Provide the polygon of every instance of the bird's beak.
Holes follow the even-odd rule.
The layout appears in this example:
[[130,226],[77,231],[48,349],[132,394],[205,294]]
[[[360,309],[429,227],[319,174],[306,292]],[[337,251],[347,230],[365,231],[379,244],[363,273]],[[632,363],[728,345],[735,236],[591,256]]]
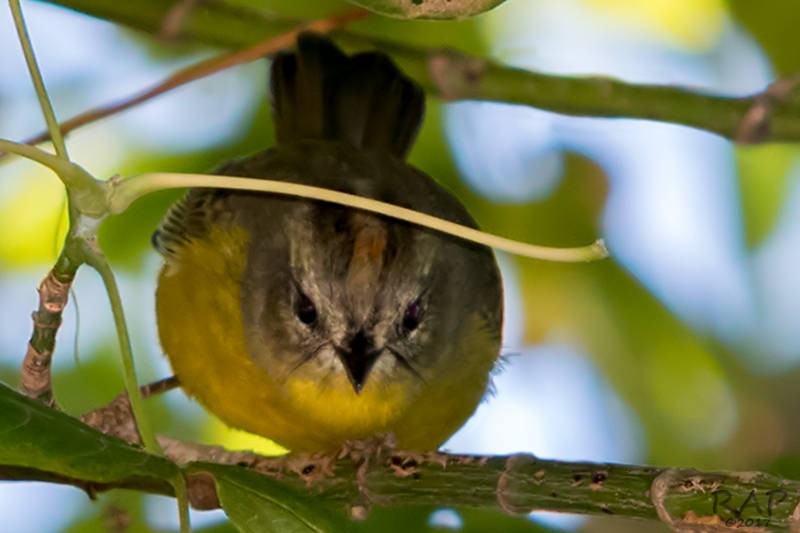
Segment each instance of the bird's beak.
[[359,331],[351,340],[348,349],[336,348],[336,351],[346,371],[349,380],[356,394],[360,393],[366,381],[370,371],[383,351],[383,349],[375,349],[371,339],[366,336],[363,331]]

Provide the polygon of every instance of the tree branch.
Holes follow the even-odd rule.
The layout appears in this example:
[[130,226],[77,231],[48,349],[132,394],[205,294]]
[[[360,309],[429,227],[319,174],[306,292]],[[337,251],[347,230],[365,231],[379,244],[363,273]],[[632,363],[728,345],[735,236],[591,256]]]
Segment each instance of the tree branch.
[[[660,520],[681,531],[800,531],[800,482],[760,472],[703,472],[691,469],[541,460],[529,455],[478,456],[394,450],[391,439],[349,442],[335,454],[292,454],[278,458],[158,437],[166,458],[154,456],[0,385],[0,479],[23,479],[65,483],[97,491],[113,488],[129,488],[162,494],[180,487],[175,478],[186,478],[189,498],[204,509],[222,504],[226,511],[248,512],[230,498],[231,492],[248,493],[249,509],[275,505],[300,510],[311,501],[320,508],[349,510],[350,516],[363,517],[371,507],[441,506],[478,507],[523,515],[535,510],[592,514],[613,514],[624,517]],[[111,417],[100,422],[116,425],[114,417],[130,418],[130,409],[123,400]]]
[[62,313],[67,303],[69,291],[78,266],[63,255],[39,286],[39,307],[32,315],[33,330],[22,365],[19,389],[26,396],[37,399],[50,406],[55,406],[50,370],[55,343],[56,334],[61,322]]
[[[800,139],[800,105],[789,97],[797,90],[796,83],[791,84],[791,90],[786,90],[786,79],[777,82],[760,93],[748,97],[734,98],[713,95],[675,86],[633,84],[606,77],[575,77],[547,75],[509,67],[484,59],[472,57],[454,50],[441,50],[428,53],[426,87],[448,100],[478,99],[527,105],[574,116],[633,118],[675,123],[710,131],[737,142],[750,143]],[[392,51],[393,58],[404,54],[409,62],[420,63],[417,52],[393,46],[383,47]],[[753,109],[761,110],[754,121]],[[784,91],[774,91],[775,86],[783,87]]]
[[[548,75],[510,67],[487,59],[474,57],[452,50],[416,48],[396,43],[360,37],[350,32],[338,31],[333,34],[341,44],[359,48],[377,48],[389,52],[402,68],[431,92],[449,100],[475,99],[522,104],[569,115],[637,118],[670,122],[707,130],[738,142],[800,141],[800,101],[797,79],[780,80],[762,92],[748,97],[731,98],[673,86],[632,84],[606,77],[580,77]],[[180,38],[238,49],[276,35],[279,28],[286,32],[286,23],[262,14],[242,18],[240,8],[217,2],[200,3],[185,16]],[[136,3],[136,10],[115,0],[48,0],[53,3],[138,29],[159,36],[167,4],[158,0],[146,0]]]
[[[222,451],[217,447],[208,447],[208,453],[192,444],[194,461],[211,460],[217,464],[245,465],[262,474],[279,480],[297,490],[305,490],[322,499],[353,506],[467,506],[497,509],[513,515],[524,515],[537,510],[586,514],[620,515],[630,518],[659,519],[678,530],[741,531],[742,526],[755,526],[777,531],[798,528],[799,522],[800,483],[758,472],[702,472],[692,469],[657,468],[644,466],[542,460],[528,454],[501,456],[480,456],[392,451],[381,453],[381,449],[346,450],[344,459],[299,454],[276,458]],[[163,443],[169,457],[177,461],[176,446]],[[203,471],[206,466],[192,462],[188,471]]]
[[[540,510],[661,520],[674,529],[684,531],[795,531],[800,524],[800,483],[759,472],[703,472],[692,469],[665,469],[641,466],[541,460],[526,454],[503,456],[479,456],[391,451],[350,449],[342,459],[327,455],[298,454],[281,457],[264,457],[248,452],[230,452],[219,447],[190,444],[160,436],[160,442],[168,457],[184,464],[190,498],[196,507],[206,509],[220,506],[208,479],[220,479],[228,471],[246,466],[251,474],[255,472],[318,501],[349,509],[351,514],[363,513],[372,507],[436,506],[475,507],[499,510],[516,516]],[[158,494],[172,494],[170,486],[147,478],[128,479],[112,483],[96,483],[27,468],[0,465],[0,479],[45,481],[73,485],[93,493],[120,487]]]

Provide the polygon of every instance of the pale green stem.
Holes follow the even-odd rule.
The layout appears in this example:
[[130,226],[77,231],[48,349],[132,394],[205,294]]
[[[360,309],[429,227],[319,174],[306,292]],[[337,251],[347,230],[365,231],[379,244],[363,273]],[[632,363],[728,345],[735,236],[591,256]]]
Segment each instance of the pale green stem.
[[73,361],[76,367],[80,368],[81,364],[79,352],[79,337],[81,320],[80,309],[76,293],[73,287],[71,287],[69,297],[73,307],[75,310],[75,328],[73,340]]
[[55,156],[34,147],[0,139],[0,150],[16,153],[46,166],[56,173],[69,190],[71,203],[80,214],[74,220],[65,244],[64,252],[71,262],[78,264],[85,262],[99,272],[107,289],[118,334],[123,364],[123,377],[129,396],[133,413],[143,442],[149,451],[159,453],[160,449],[146,419],[143,414],[142,399],[136,378],[131,346],[123,311],[121,300],[113,273],[101,252],[96,246],[96,229],[101,219],[108,213],[105,183],[98,181],[82,168],[66,159]]
[[172,188],[201,187],[257,191],[308,198],[364,210],[405,221],[466,240],[524,257],[561,262],[584,262],[606,258],[608,254],[602,239],[586,246],[570,248],[557,248],[534,245],[497,236],[416,211],[391,204],[351,194],[310,186],[287,182],[239,177],[172,173],[150,173],[112,182],[109,200],[109,212],[113,214],[122,212],[135,200],[154,191]]
[[189,502],[185,478],[180,474],[172,483],[178,508],[179,515],[180,533],[191,533],[191,529],[189,511]]
[[113,272],[101,251],[95,246],[90,245],[95,241],[87,241],[84,246],[85,262],[95,269],[101,276],[108,294],[116,328],[123,366],[123,378],[139,433],[145,448],[153,454],[162,454],[161,449],[143,411],[143,400],[137,380],[130,338],[124,314],[122,301]]
[[44,151],[36,147],[7,140],[0,138],[0,151],[17,154],[46,166],[56,174],[66,187],[70,196],[70,207],[77,209],[81,213],[95,217],[101,217],[107,215],[106,200],[106,183],[96,179],[88,172],[80,166],[70,161]]
[[75,165],[68,161],[57,156],[44,151],[36,147],[4,139],[0,139],[0,151],[14,153],[39,163],[51,169],[65,181],[63,175],[70,175],[74,170]]
[[[99,272],[108,293],[117,332],[123,363],[123,377],[138,430],[145,448],[150,452],[160,454],[161,450],[143,412],[143,401],[137,381],[130,339],[126,323],[121,299],[113,272],[96,243],[97,224],[107,213],[104,186],[81,167],[70,162],[68,152],[36,59],[24,19],[19,0],[9,0],[9,5],[30,76],[56,152],[56,157],[29,146],[0,140],[0,149],[22,155],[45,165],[52,169],[67,187],[71,206],[71,223],[77,225],[70,229],[70,234],[67,238],[67,244],[81,242],[81,259]],[[189,523],[181,512],[182,526]],[[76,220],[72,220],[74,212]]]
[[19,0],[9,0],[9,4],[18,36],[21,45],[28,69],[50,135],[57,155],[65,160],[69,160],[67,149],[56,118],[39,69],[36,60],[19,2]]

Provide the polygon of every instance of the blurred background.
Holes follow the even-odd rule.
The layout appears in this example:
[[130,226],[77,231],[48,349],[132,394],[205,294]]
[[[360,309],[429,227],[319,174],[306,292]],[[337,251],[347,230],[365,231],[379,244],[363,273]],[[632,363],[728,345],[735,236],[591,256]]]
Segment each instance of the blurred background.
[[[487,454],[526,451],[545,458],[636,463],[709,469],[758,469],[800,479],[800,326],[800,145],[738,147],[715,135],[679,126],[633,120],[572,118],[524,107],[476,102],[445,103],[430,97],[425,125],[410,160],[455,192],[487,231],[534,243],[563,246],[583,245],[603,235],[614,257],[609,261],[580,265],[554,264],[500,255],[506,288],[505,363],[494,378],[496,391],[445,447],[448,451]],[[405,22],[374,17],[350,27],[355,31],[422,46],[446,45],[521,67],[554,74],[601,74],[639,83],[679,84],[733,96],[758,92],[776,78],[800,70],[800,51],[792,26],[800,17],[800,5],[789,0],[758,3],[741,0],[510,0],[491,12],[463,22]],[[267,62],[262,61],[216,74],[68,136],[70,156],[99,178],[154,171],[201,172],[274,143],[266,96]],[[24,5],[30,32],[57,113],[61,119],[152,85],[180,67],[219,52],[208,47],[170,44],[51,5],[31,2]],[[14,386],[31,328],[30,313],[37,305],[36,287],[53,263],[64,228],[64,193],[57,179],[39,166],[6,157],[0,165],[0,380]],[[173,501],[118,491],[92,502],[79,489],[32,483],[0,483],[0,530],[17,532],[176,531],[177,519]],[[77,414],[106,403],[122,389],[113,322],[98,275],[81,269],[60,331],[54,373],[57,400],[68,412]],[[160,262],[148,239],[165,209],[180,192],[154,193],[101,227],[101,242],[119,278],[142,382],[170,374],[156,339],[153,287]],[[536,514],[530,522],[466,510],[375,511],[364,527],[375,530],[418,530],[423,527],[480,531],[547,528],[589,531],[660,530],[657,524]],[[7,8],[0,8],[0,137],[21,141],[44,128]],[[147,403],[159,432],[186,439],[276,452],[275,446],[226,428],[177,391]],[[249,4],[282,15],[317,17],[349,7],[342,1],[253,0]],[[222,513],[195,513],[193,524],[202,531],[226,531]]]

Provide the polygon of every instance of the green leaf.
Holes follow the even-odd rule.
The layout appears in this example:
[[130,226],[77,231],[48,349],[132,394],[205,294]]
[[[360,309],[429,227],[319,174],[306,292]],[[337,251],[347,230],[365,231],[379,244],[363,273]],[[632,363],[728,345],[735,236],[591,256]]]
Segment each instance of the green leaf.
[[495,510],[465,507],[454,510],[462,521],[461,527],[457,529],[443,526],[432,526],[429,519],[437,507],[387,508],[376,507],[370,510],[368,518],[357,526],[358,531],[365,533],[371,532],[390,533],[394,532],[403,533],[411,531],[416,532],[444,533],[448,531],[458,531],[462,533],[484,533],[501,531],[505,533],[545,533],[557,531],[533,522],[524,516],[512,516],[500,513]]
[[740,146],[736,148],[736,154],[742,211],[748,248],[753,249],[759,245],[768,237],[782,213],[793,168],[800,163],[800,149],[796,145],[782,144],[767,144],[760,146]]
[[[126,531],[135,531],[139,533],[165,533],[152,527],[148,524],[147,510],[144,504],[144,494],[132,491],[121,490],[102,494],[95,499],[84,504],[85,509],[74,522],[59,529],[59,533],[108,533],[112,531],[120,531],[124,527]],[[199,530],[192,533],[201,533]]]
[[154,193],[135,202],[123,214],[105,219],[99,228],[98,237],[101,247],[111,263],[116,268],[125,267],[140,268],[141,259],[146,252],[152,249],[150,238],[170,205],[182,195],[185,191],[167,190]]
[[[282,34],[297,27],[296,21],[273,17],[264,10],[252,9],[226,2],[198,2],[192,6],[191,15],[181,27],[180,32],[181,37],[196,37],[200,32],[209,44],[222,45],[230,45],[229,37],[232,33],[235,40],[242,44],[247,44],[266,38]],[[64,0],[56,3],[73,10],[85,13],[103,19],[112,20],[130,27],[146,31],[152,29],[153,21],[164,21],[174,6],[174,2],[159,0],[138,0],[134,2],[119,2],[112,0]]]
[[311,499],[309,493],[301,493],[287,487],[265,476],[241,467],[210,464],[197,464],[192,467],[192,471],[209,472],[214,476],[218,495],[222,506],[232,523],[243,532],[307,533],[312,532],[349,531],[353,529],[353,523],[342,513],[337,513],[318,498]]
[[167,459],[147,453],[118,439],[99,432],[63,413],[21,395],[4,384],[0,384],[0,465],[34,469],[89,482],[112,483],[136,479],[154,486],[164,481],[164,488],[179,475],[178,467]]
[[412,19],[416,18],[439,19],[449,19],[470,17],[487,11],[500,4],[505,0],[349,0],[353,3],[380,14],[392,17]]
[[800,455],[790,453],[787,455],[780,456],[765,468],[766,471],[779,475],[788,479],[796,479],[800,478]]
[[760,2],[749,0],[729,0],[730,9],[735,19],[750,32],[772,61],[773,65],[780,75],[787,75],[800,70],[800,47],[796,46],[797,22],[800,18],[800,2],[775,0]]

